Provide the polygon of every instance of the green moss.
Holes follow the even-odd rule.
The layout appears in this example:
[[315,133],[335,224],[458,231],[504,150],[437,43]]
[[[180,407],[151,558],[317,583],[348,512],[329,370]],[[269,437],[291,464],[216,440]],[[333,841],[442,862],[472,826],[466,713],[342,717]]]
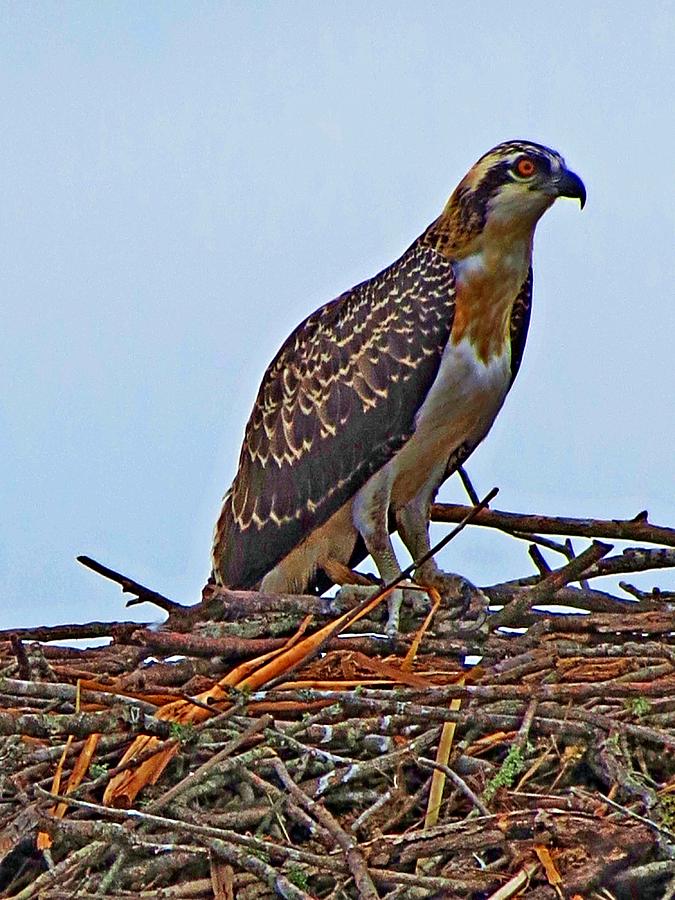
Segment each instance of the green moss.
[[651,705],[648,700],[643,697],[628,698],[624,702],[624,707],[634,715],[638,717],[641,717],[648,714],[651,710]]
[[291,883],[302,890],[307,890],[309,880],[307,875],[300,867],[291,865],[288,869],[288,878]]
[[522,771],[525,765],[525,760],[521,748],[517,746],[512,746],[509,751],[498,771],[488,783],[483,793],[483,798],[487,803],[492,799],[499,788],[504,787],[511,787],[519,773]]
[[663,825],[672,831],[675,830],[675,795],[671,794],[660,794],[658,800],[658,810],[660,814],[661,821]]
[[177,740],[182,744],[186,744],[196,740],[198,733],[196,730],[194,725],[190,723],[184,724],[176,722],[172,722],[170,726],[170,737],[175,740]]

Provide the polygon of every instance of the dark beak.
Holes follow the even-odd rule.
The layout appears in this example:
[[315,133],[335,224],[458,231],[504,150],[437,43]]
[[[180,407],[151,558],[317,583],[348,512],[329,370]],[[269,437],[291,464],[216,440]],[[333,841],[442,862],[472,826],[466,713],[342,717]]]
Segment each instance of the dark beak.
[[582,210],[586,201],[586,189],[581,179],[572,171],[564,169],[555,183],[558,197],[578,199],[580,203]]

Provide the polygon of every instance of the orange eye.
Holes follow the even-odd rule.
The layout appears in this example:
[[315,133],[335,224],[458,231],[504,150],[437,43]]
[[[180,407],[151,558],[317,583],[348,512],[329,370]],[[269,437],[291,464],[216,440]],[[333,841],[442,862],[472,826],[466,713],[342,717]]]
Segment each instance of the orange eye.
[[518,175],[522,177],[529,177],[534,174],[536,167],[532,159],[528,157],[523,157],[516,163],[515,170]]

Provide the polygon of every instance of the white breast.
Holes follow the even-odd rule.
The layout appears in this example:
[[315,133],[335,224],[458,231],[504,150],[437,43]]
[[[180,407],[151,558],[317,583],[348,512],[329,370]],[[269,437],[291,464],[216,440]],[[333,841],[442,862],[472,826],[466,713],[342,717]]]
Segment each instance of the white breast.
[[503,353],[486,364],[479,360],[467,339],[455,344],[449,342],[444,352],[437,376],[415,419],[415,434],[388,465],[391,469],[392,496],[397,507],[414,497],[429,479],[442,477],[449,456],[465,442],[475,446],[485,437],[502,405],[510,385],[510,346],[507,341]]
[[416,434],[442,429],[451,434],[458,433],[459,443],[476,433],[485,434],[502,405],[510,384],[510,344],[506,341],[503,353],[485,363],[478,359],[472,345],[465,339],[457,344],[449,341],[445,349],[435,381],[416,417]]

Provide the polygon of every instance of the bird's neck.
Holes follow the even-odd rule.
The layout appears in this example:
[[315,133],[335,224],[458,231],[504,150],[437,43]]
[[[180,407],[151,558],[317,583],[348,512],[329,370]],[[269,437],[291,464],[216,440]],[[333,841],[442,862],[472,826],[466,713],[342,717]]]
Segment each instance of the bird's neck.
[[455,310],[450,340],[455,344],[467,339],[475,350],[477,358],[487,365],[491,358],[503,355],[510,343],[510,322],[513,305],[528,275],[531,263],[535,221],[530,227],[510,228],[497,221],[487,222],[479,233],[466,234],[464,240],[456,233],[447,235],[444,240],[439,239],[443,229],[443,215],[424,236],[436,236],[435,248],[452,261],[456,282]]

